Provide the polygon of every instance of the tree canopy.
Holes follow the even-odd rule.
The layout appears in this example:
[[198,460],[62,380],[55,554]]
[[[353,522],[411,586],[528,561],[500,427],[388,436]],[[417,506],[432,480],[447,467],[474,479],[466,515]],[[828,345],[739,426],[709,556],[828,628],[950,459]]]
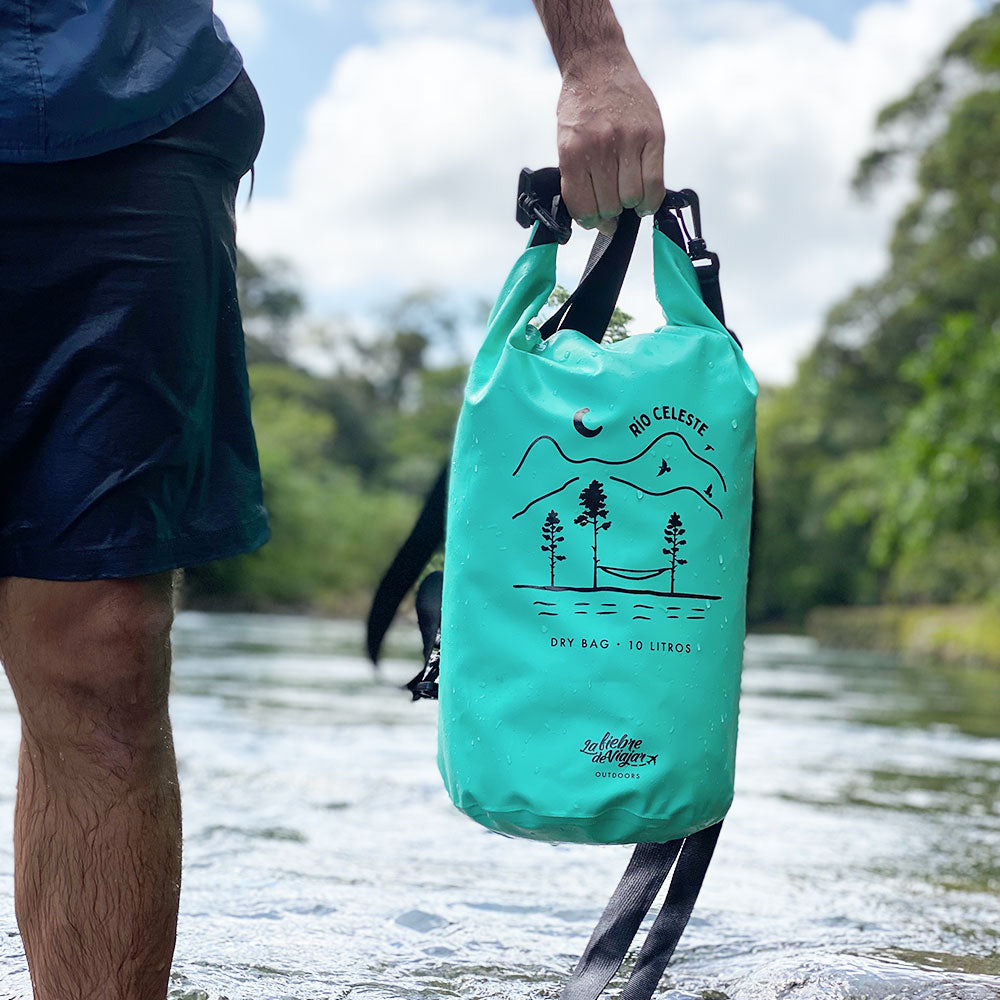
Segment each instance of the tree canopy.
[[996,5],[957,35],[924,78],[908,93],[882,110],[877,121],[877,147],[860,162],[855,184],[860,194],[870,193],[889,171],[912,165],[918,190],[895,224],[887,272],[849,294],[830,311],[818,342],[801,364],[794,384],[763,394],[760,414],[759,515],[755,541],[752,611],[757,618],[795,616],[814,604],[976,599],[1000,592],[1000,151],[1000,5]]

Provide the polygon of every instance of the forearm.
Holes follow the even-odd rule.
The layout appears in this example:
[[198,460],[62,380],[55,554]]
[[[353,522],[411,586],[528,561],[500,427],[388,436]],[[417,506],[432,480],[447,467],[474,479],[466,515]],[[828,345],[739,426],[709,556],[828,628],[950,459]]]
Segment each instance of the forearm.
[[533,0],[561,73],[565,77],[585,73],[589,65],[595,62],[608,63],[632,62],[621,28],[608,0]]
[[562,75],[562,86],[557,108],[557,141],[564,202],[573,218],[586,228],[601,227],[603,233],[610,233],[622,208],[634,208],[641,214],[652,214],[663,200],[663,126],[656,100],[635,65],[609,0],[533,0]]

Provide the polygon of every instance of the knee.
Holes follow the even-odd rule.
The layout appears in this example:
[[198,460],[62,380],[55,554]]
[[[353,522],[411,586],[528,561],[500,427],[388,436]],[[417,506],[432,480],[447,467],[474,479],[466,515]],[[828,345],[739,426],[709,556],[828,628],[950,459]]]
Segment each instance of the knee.
[[22,586],[4,596],[3,661],[26,726],[42,734],[106,733],[123,740],[161,718],[166,706],[169,684],[169,634],[173,619],[172,587],[169,573],[152,577],[78,582],[18,581]]

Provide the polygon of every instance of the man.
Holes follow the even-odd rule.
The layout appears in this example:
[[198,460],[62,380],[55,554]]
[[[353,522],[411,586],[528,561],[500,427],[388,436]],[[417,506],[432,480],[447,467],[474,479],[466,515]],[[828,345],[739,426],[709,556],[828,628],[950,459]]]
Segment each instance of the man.
[[[24,0],[0,6],[0,521],[0,654],[23,720],[15,824],[15,904],[36,1000],[162,1000],[166,994],[175,935],[181,871],[180,801],[168,709],[173,569],[260,547],[268,536],[253,438],[235,282],[234,193],[259,149],[264,123],[255,91],[209,0]],[[534,0],[564,80],[557,111],[559,155],[566,205],[582,226],[609,229],[624,205],[651,214],[662,199],[663,132],[657,105],[635,68],[608,0]]]

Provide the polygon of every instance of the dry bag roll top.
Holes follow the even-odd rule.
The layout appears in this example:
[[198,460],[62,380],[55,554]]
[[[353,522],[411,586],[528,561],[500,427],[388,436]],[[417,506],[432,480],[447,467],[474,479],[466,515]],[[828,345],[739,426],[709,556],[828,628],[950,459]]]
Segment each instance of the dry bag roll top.
[[[574,1000],[596,997],[609,981],[672,864],[676,873],[665,905],[642,952],[625,997],[635,1000],[651,995],[687,919],[732,796],[750,527],[756,383],[724,321],[718,287],[718,259],[704,248],[694,192],[669,193],[653,227],[654,286],[666,323],[657,330],[608,343],[603,340],[641,223],[633,211],[623,212],[613,240],[599,240],[582,282],[562,308],[544,324],[535,320],[554,290],[559,227],[558,173],[548,191],[539,175],[519,211],[537,217],[528,247],[514,265],[489,318],[487,332],[470,372],[448,475],[441,477],[415,531],[383,583],[370,622],[370,647],[375,653],[386,619],[426,558],[447,488],[445,572],[427,577],[417,597],[428,665],[410,686],[415,695],[439,693],[439,768],[454,805],[481,824],[500,833],[551,841],[640,845],[565,993]],[[684,206],[695,210],[693,237],[682,227]]]

